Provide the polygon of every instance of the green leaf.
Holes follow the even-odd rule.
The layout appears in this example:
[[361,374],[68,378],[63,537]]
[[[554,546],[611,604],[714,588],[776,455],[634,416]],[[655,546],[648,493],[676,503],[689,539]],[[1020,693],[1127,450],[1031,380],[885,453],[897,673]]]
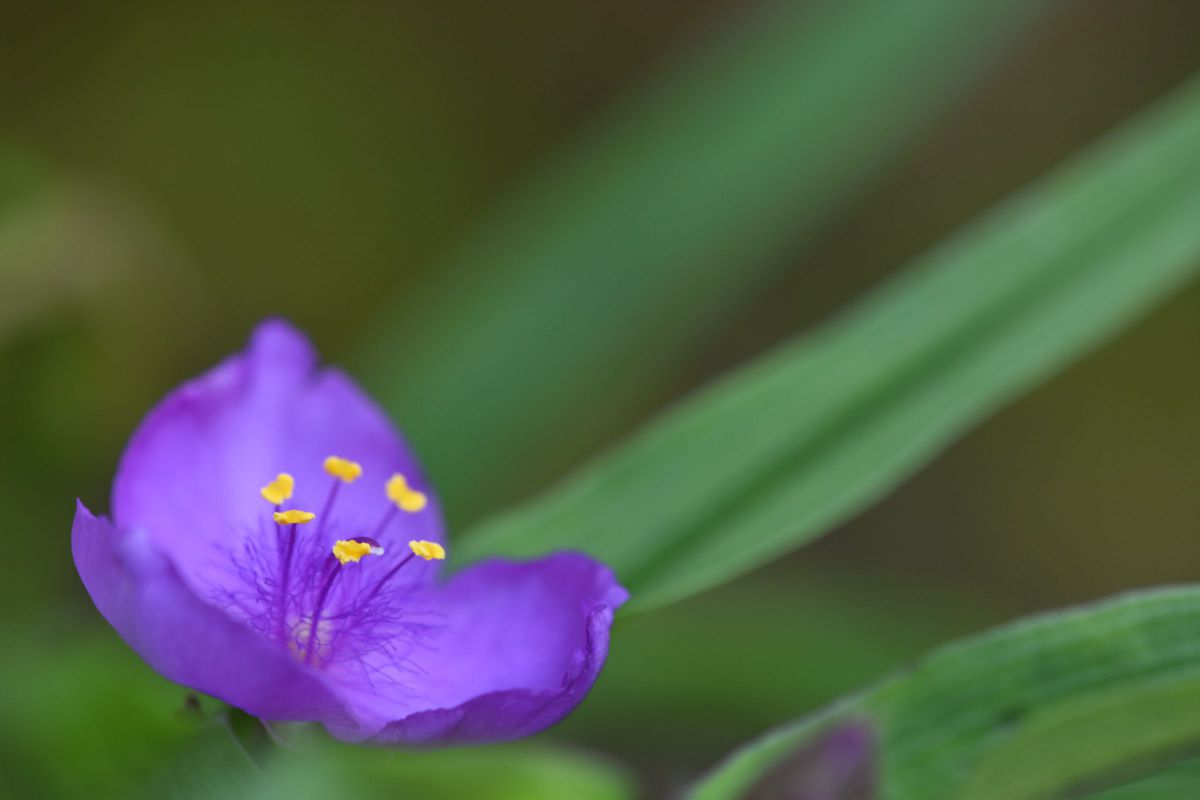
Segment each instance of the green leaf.
[[545,168],[483,228],[399,302],[361,356],[368,385],[397,415],[455,514],[504,499],[525,486],[534,463],[561,463],[578,451],[578,437],[594,440],[661,387],[665,368],[784,263],[774,255],[817,231],[978,69],[1043,2],[964,3],[959,0],[865,0],[853,3],[771,3],[627,100]]
[[453,800],[466,797],[484,797],[499,800],[556,800],[567,797],[583,800],[626,800],[634,795],[632,783],[616,765],[580,750],[566,747],[523,743],[474,748],[418,752],[397,752],[333,745],[315,757],[284,755],[272,763],[265,782],[271,791],[253,797],[287,799],[336,797],[357,800],[390,800],[395,797],[425,800]]
[[449,800],[465,797],[484,797],[502,800],[554,800],[567,796],[584,800],[625,800],[633,796],[632,783],[616,766],[582,750],[528,743],[422,752],[408,752],[342,745],[313,732],[300,736],[294,752],[272,748],[267,752],[255,752],[254,761],[241,743],[227,731],[215,727],[196,739],[191,749],[167,768],[148,796],[187,800],[313,800],[335,797],[347,800],[390,800],[394,798]]
[[260,797],[267,783],[265,774],[227,720],[213,719],[192,739],[188,747],[169,763],[148,786],[144,796],[148,800],[231,800]]
[[1036,617],[937,651],[912,670],[799,723],[778,730],[740,750],[694,788],[691,797],[701,800],[738,797],[776,764],[841,720],[867,720],[877,731],[882,761],[881,797],[891,800],[954,798],[1016,800],[1095,790],[1178,759],[1180,752],[1200,746],[1200,587],[1180,587],[1127,595],[1105,603],[1061,613]]
[[1092,800],[1176,800],[1200,797],[1200,760],[1191,760],[1173,766],[1155,775],[1105,791],[1087,796]]
[[158,677],[112,632],[84,636],[50,618],[25,630],[9,627],[2,629],[6,646],[0,654],[0,674],[7,688],[0,695],[0,717],[4,722],[0,738],[0,797],[7,789],[15,797],[52,797],[64,800],[98,800],[130,797],[159,771],[163,764],[187,748],[202,726],[202,719],[184,709],[185,690]]
[[643,610],[680,599],[766,562],[830,530],[900,483],[981,419],[1121,330],[1192,277],[1200,262],[1200,82],[1193,82],[1027,191],[971,225],[824,328],[745,367],[655,422],[536,502],[486,523],[456,547],[461,560],[499,553],[525,557],[564,547],[584,550],[611,564],[634,596],[630,607]]

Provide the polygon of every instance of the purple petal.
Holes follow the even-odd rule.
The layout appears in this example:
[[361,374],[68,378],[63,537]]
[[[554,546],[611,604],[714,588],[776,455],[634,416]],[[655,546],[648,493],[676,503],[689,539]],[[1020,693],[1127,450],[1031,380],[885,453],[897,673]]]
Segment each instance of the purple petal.
[[[380,409],[343,372],[317,368],[315,353],[303,335],[282,321],[267,321],[256,329],[246,350],[172,392],[144,420],[123,455],[113,490],[113,518],[118,528],[144,530],[194,587],[205,590],[230,590],[237,579],[227,556],[240,548],[242,540],[272,528],[271,507],[259,495],[259,489],[282,471],[296,477],[296,494],[286,506],[321,513],[334,481],[321,470],[325,456],[336,455],[361,462],[365,475],[355,483],[340,486],[335,511],[325,523],[342,536],[370,535],[389,507],[382,487],[391,473],[400,472],[432,501],[420,514],[399,514],[383,538],[384,545],[399,545],[413,537],[442,541],[442,524],[436,502],[413,457]],[[405,572],[404,581],[432,581],[436,566],[423,564]]]
[[[419,745],[500,741],[530,735],[557,723],[579,704],[596,679],[607,654],[612,614],[628,597],[608,568],[583,555],[564,553],[531,562],[486,561],[464,571],[432,595],[445,622],[442,634],[429,649],[412,654],[414,695],[413,705],[369,740],[374,743]],[[341,738],[357,738],[335,725],[330,729]]]
[[319,720],[335,726],[352,724],[345,708],[314,671],[198,598],[171,563],[157,550],[154,542],[141,531],[118,531],[106,520],[95,517],[79,502],[72,532],[72,549],[78,571],[97,608],[128,644],[152,667],[171,680],[212,695],[261,718],[273,720]]

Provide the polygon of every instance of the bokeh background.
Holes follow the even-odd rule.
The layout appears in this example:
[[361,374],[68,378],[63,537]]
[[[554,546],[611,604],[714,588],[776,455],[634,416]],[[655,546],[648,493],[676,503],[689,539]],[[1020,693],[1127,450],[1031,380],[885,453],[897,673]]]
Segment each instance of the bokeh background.
[[[328,359],[345,364],[370,388],[423,381],[406,367],[406,349],[425,346],[417,325],[382,375],[372,341],[438,277],[460,242],[505,209],[531,178],[612,114],[640,86],[718,41],[760,4],[727,0],[645,3],[381,3],[6,3],[0,13],[0,493],[6,543],[0,600],[0,796],[117,796],[150,780],[181,746],[183,693],[142,666],[98,616],[75,576],[66,541],[76,495],[104,510],[116,459],[139,417],[167,390],[238,347],[257,319],[281,313],[308,330]],[[1195,579],[1200,559],[1200,288],[1192,286],[1109,344],[982,425],[884,501],[802,552],[702,596],[619,623],[610,662],[593,694],[572,718],[545,736],[631,763],[648,794],[679,786],[741,741],[896,668],[937,643],[1027,612],[1104,596],[1127,588]],[[1047,4],[876,170],[853,198],[833,200],[822,230],[779,247],[773,268],[729,298],[723,315],[689,340],[654,382],[614,370],[596,383],[621,387],[626,402],[602,418],[565,406],[546,424],[554,436],[513,454],[495,485],[471,484],[419,425],[410,432],[444,496],[455,531],[538,490],[711,378],[824,320],[944,236],[1168,91],[1200,67],[1200,6],[1187,0],[1077,0]],[[487,417],[487,397],[450,397],[443,413]],[[486,263],[469,277],[487,286]]]

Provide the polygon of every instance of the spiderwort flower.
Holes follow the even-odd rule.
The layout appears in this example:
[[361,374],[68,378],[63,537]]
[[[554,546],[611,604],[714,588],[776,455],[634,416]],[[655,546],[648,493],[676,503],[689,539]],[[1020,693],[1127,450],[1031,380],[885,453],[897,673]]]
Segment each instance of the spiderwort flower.
[[505,740],[532,734],[560,720],[584,698],[605,660],[613,611],[628,597],[605,566],[579,554],[561,553],[530,562],[484,561],[441,583],[437,573],[446,553],[438,504],[409,451],[376,405],[339,371],[317,368],[315,354],[303,336],[283,322],[268,321],[256,329],[246,350],[175,390],[147,416],[126,448],[114,483],[112,523],[78,504],[71,541],[77,569],[96,606],[131,647],[165,677],[216,697],[266,720],[319,721],[342,740],[415,745]]

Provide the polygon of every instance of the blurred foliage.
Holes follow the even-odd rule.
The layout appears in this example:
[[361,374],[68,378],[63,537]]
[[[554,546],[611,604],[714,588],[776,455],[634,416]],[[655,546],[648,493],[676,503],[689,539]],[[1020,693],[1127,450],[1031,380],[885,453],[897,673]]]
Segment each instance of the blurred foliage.
[[[828,318],[907,261],[1200,68],[1194,37],[1200,7],[1169,0],[911,4],[810,2],[757,9],[726,0],[678,4],[563,4],[542,0],[463,6],[370,2],[171,5],[139,0],[64,8],[16,0],[0,9],[0,418],[0,503],[15,550],[0,589],[0,797],[257,796],[627,796],[635,788],[664,797],[755,731],[802,715],[931,648],[1013,613],[1140,584],[1195,578],[1200,440],[1200,290],[1184,291],[1146,322],[970,435],[893,495],[808,551],[673,607],[619,622],[610,663],[590,699],[560,729],[520,746],[399,755],[329,746],[317,736],[299,756],[233,716],[233,737],[213,703],[197,708],[139,661],[98,618],[62,550],[76,493],[103,509],[114,463],[135,422],[164,391],[238,346],[256,319],[281,312],[305,327],[332,361],[358,360],[421,446],[461,521],[530,493],[707,379]],[[1109,791],[1113,798],[1190,796],[1196,772],[1186,764]],[[1098,238],[1107,243],[1163,210],[1150,204]],[[777,92],[792,102],[772,109],[753,102]],[[1111,211],[1123,201],[1098,190],[1094,199]],[[620,268],[626,292],[603,278]],[[548,313],[562,333],[538,328]]]
[[[528,483],[528,471],[509,457],[519,449],[530,464],[561,459],[562,433],[609,429],[639,395],[654,387],[685,346],[730,315],[767,276],[783,266],[776,256],[784,245],[815,236],[821,224],[843,207],[916,128],[929,124],[947,94],[962,89],[972,71],[1042,4],[1037,0],[984,5],[938,0],[902,5],[886,0],[863,0],[855,3],[771,3],[684,63],[641,90],[544,169],[417,292],[402,297],[395,313],[382,315],[379,334],[369,338],[364,373],[388,406],[405,410],[406,430],[428,463],[455,521],[463,510],[492,505]],[[394,370],[396,343],[422,342],[403,357],[420,381]],[[482,396],[487,396],[487,414],[472,413]]]
[[184,692],[159,678],[109,632],[81,632],[59,627],[53,637],[16,631],[6,631],[6,649],[0,657],[0,674],[6,676],[7,689],[0,694],[0,766],[0,797],[119,798],[148,783],[169,759],[193,746],[199,720],[183,706]]
[[826,327],[751,364],[644,430],[538,502],[486,524],[457,550],[461,559],[493,554],[528,556],[560,548],[583,550],[610,564],[633,594],[628,609],[645,609],[684,598],[820,535],[903,480],[983,416],[1117,331],[1200,271],[1200,150],[1200,82],[1196,82],[1022,195],[966,229]]
[[485,797],[500,800],[555,800],[566,797],[588,800],[624,800],[633,796],[632,782],[614,765],[577,749],[531,744],[498,745],[486,749],[393,753],[340,745],[296,730],[303,744],[285,743],[280,752],[266,752],[274,747],[266,742],[256,720],[236,715],[231,719],[210,720],[193,748],[170,763],[151,785],[148,797],[182,800],[318,800],[334,797],[350,800],[384,800],[401,797],[417,800],[451,800],[464,797]]
[[791,727],[778,730],[738,752],[698,785],[691,796],[706,800],[737,797],[767,769],[839,720],[865,720],[878,731],[882,760],[881,795],[888,798],[951,798],[1000,800],[1063,796],[1105,783],[1130,770],[1152,771],[1155,763],[1174,763],[1181,751],[1200,743],[1200,637],[1200,587],[1179,587],[1136,594],[1088,608],[1031,619],[935,652],[911,670]]
[[582,709],[559,726],[558,735],[598,746],[620,741],[627,758],[647,766],[686,768],[693,759],[715,760],[733,742],[747,738],[769,725],[819,706],[888,672],[894,665],[912,660],[931,647],[1003,619],[999,611],[932,587],[916,587],[885,573],[866,575],[810,566],[805,569],[771,569],[678,605],[619,621],[616,630],[622,646],[611,651],[603,676]]
[[1200,795],[1200,761],[1192,760],[1169,767],[1159,774],[1129,783],[1119,787],[1091,795],[1092,800],[1173,800]]

